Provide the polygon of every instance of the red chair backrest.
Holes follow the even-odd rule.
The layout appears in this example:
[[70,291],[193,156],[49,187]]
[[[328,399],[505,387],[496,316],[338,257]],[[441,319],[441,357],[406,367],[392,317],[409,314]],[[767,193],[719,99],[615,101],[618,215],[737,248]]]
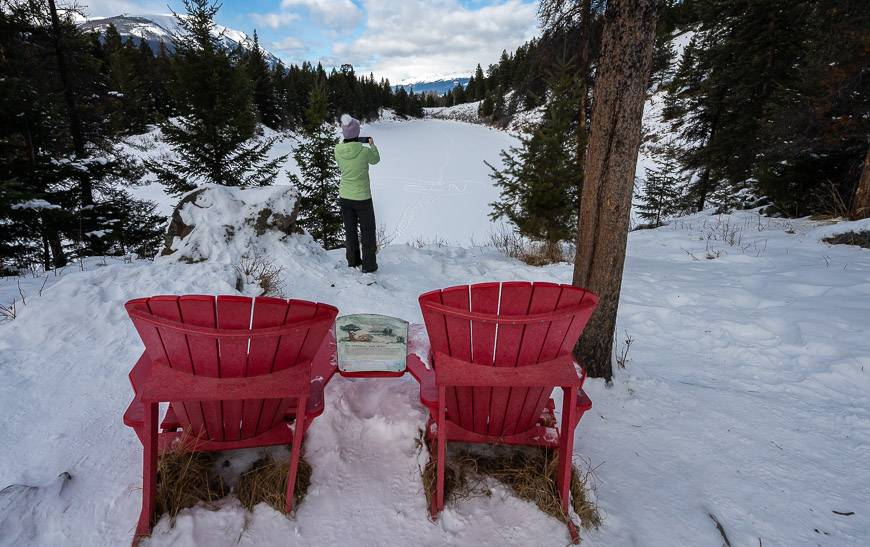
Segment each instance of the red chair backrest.
[[[598,303],[598,297],[589,291],[572,286],[549,283],[505,282],[457,286],[425,293],[419,299],[432,351],[440,351],[476,366],[517,367],[545,362],[570,353]],[[447,416],[453,422],[470,431],[491,436],[506,436],[523,432],[535,426],[550,397],[552,388],[485,388],[457,387],[447,389]]]
[[[162,360],[172,368],[197,376],[230,378],[263,375],[297,366],[311,367],[311,362],[339,312],[334,306],[300,300],[287,300],[265,297],[187,295],[183,296],[158,296],[130,300],[125,306],[152,360]],[[171,402],[183,429],[195,435],[215,441],[230,441],[246,439],[266,432],[280,423],[288,409],[295,403],[294,399]]]

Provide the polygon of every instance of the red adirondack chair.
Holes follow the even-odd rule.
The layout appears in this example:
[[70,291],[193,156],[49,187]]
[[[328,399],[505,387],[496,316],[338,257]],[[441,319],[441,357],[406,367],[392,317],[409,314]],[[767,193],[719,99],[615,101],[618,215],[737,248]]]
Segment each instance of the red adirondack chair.
[[[124,423],[135,430],[144,446],[142,509],[133,541],[150,534],[153,515],[158,454],[184,441],[186,449],[196,451],[214,451],[285,444],[292,444],[285,510],[291,511],[303,436],[312,419],[323,412],[323,389],[336,370],[334,336],[331,329],[338,311],[334,306],[313,302],[261,297],[188,295],[184,296],[159,296],[131,300],[124,305],[145,345],[145,351],[129,374],[135,397],[124,415]],[[158,432],[158,406],[159,402],[170,402],[168,409]]]
[[[425,293],[419,299],[431,348],[429,368],[412,355],[408,367],[421,384],[421,400],[431,411],[426,436],[437,441],[437,483],[429,508],[433,518],[444,508],[444,465],[447,441],[538,446],[558,448],[559,462],[557,482],[564,512],[568,512],[574,430],[584,412],[591,408],[591,402],[582,389],[586,371],[578,373],[571,356],[572,349],[598,302],[596,294],[572,286],[548,283],[504,282],[452,287]],[[560,387],[564,392],[560,431],[555,428],[554,404],[550,396],[554,387]],[[578,540],[576,527],[569,524],[572,539]]]

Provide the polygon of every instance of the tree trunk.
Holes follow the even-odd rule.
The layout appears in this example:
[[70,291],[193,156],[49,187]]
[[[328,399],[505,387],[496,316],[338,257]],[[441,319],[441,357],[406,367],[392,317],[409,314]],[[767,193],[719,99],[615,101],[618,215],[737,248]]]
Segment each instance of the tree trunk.
[[703,211],[706,201],[707,194],[709,190],[709,185],[710,169],[708,165],[702,172],[698,186],[698,195],[696,205],[697,212]]
[[43,259],[46,270],[53,268],[61,268],[67,265],[67,260],[64,252],[60,234],[55,222],[51,217],[51,212],[47,211],[40,214],[40,225],[41,237],[43,241]]
[[67,260],[63,251],[63,247],[61,241],[60,236],[57,230],[52,227],[47,233],[47,239],[51,249],[53,264],[54,268],[61,268],[67,265]]
[[862,171],[854,197],[851,217],[854,221],[866,218],[870,218],[870,146],[868,146],[868,150],[865,156]]
[[587,121],[586,116],[589,85],[588,79],[591,67],[590,49],[591,45],[591,19],[592,15],[591,0],[583,0],[582,15],[580,30],[581,34],[581,45],[579,53],[579,102],[577,148],[577,155],[580,169],[582,170],[586,147],[587,131]]
[[606,7],[604,35],[594,95],[591,130],[586,157],[577,250],[574,274],[575,283],[599,294],[599,305],[575,350],[575,355],[591,376],[610,379],[612,375],[612,348],[625,254],[635,171],[641,135],[641,125],[646,86],[651,66],[658,0],[611,0]]
[[[591,0],[583,0],[581,27],[581,45],[579,55],[579,104],[577,140],[577,155],[578,168],[582,173],[584,169],[588,135],[587,118],[587,103],[589,90],[588,79],[591,67],[590,45],[591,41],[591,17],[592,13]],[[577,201],[578,219],[577,238],[574,245],[579,248],[580,220],[580,211],[582,200],[583,180],[582,178],[577,188]],[[579,285],[575,270],[573,284]]]
[[[48,0],[52,24],[54,48],[57,59],[60,76],[64,92],[64,96],[69,120],[70,131],[73,142],[76,158],[85,158],[85,149],[81,123],[70,76],[60,22],[54,0]],[[81,200],[83,206],[93,205],[93,192],[91,183],[86,174],[80,178]]]

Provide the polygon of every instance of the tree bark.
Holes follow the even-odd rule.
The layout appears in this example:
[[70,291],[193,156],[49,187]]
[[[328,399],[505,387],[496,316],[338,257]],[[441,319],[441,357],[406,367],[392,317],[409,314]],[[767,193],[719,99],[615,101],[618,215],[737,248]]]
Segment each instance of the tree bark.
[[862,171],[854,197],[851,217],[854,221],[866,218],[870,218],[870,146],[868,146],[863,165]]
[[[587,103],[589,90],[588,79],[591,69],[591,57],[590,53],[591,39],[591,32],[592,0],[583,0],[581,18],[581,45],[579,55],[579,104],[577,140],[577,156],[578,168],[582,173],[584,169],[588,135],[587,118]],[[578,228],[577,233],[578,239],[580,233],[580,211],[582,200],[583,178],[577,188]],[[573,283],[578,286],[578,281],[575,268]],[[575,242],[575,247],[579,247],[580,242],[577,238]]]
[[[67,62],[64,42],[61,27],[54,0],[48,0],[52,24],[54,48],[57,59],[60,76],[64,92],[64,99],[66,104],[70,130],[76,157],[81,158],[85,157],[84,139],[77,105]],[[81,200],[83,206],[93,205],[93,191],[91,183],[87,175],[83,175],[80,179]]]
[[605,378],[609,381],[612,376],[612,349],[624,262],[635,171],[641,135],[641,126],[646,87],[651,66],[658,0],[611,0],[607,5],[603,40],[593,101],[591,131],[586,155],[577,250],[574,274],[575,283],[599,294],[599,305],[575,350],[575,355],[591,376]]

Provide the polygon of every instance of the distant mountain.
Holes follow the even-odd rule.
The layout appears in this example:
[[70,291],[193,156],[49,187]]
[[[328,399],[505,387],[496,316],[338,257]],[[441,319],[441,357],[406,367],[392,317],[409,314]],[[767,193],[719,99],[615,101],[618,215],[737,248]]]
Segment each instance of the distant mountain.
[[[175,50],[171,35],[178,30],[178,25],[174,15],[154,14],[152,15],[121,15],[109,17],[87,19],[77,24],[84,31],[94,31],[103,34],[110,24],[114,24],[124,41],[130,37],[137,46],[144,39],[156,54],[158,50],[160,42],[164,43],[167,50],[171,53]],[[222,41],[227,48],[232,49],[240,45],[244,49],[249,50],[253,48],[253,39],[248,37],[244,32],[216,25],[217,32],[222,34]],[[279,59],[268,51],[263,50],[266,61],[271,67],[278,63]]]
[[458,85],[467,86],[469,79],[468,77],[456,77],[458,78],[439,79],[427,81],[405,82],[399,85],[395,86],[397,88],[404,87],[407,92],[413,90],[416,94],[426,93],[432,93],[443,94],[450,91]]

